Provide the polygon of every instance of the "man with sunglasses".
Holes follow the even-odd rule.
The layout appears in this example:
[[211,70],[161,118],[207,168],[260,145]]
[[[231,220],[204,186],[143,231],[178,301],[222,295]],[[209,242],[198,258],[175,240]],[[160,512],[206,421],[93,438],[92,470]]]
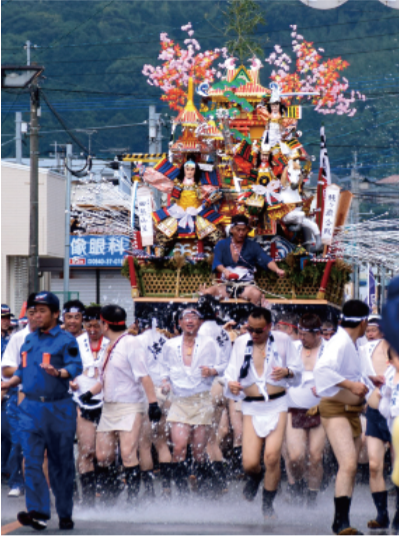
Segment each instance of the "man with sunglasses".
[[218,373],[218,349],[214,339],[208,336],[202,336],[198,334],[202,320],[202,316],[199,311],[193,308],[186,308],[179,314],[179,325],[182,330],[182,334],[166,342],[163,348],[163,371],[161,375],[163,393],[168,394],[172,389],[173,395],[173,400],[167,419],[171,426],[171,438],[173,447],[172,462],[172,475],[180,495],[185,496],[188,492],[188,470],[185,462],[188,444],[191,440],[194,463],[194,468],[199,494],[207,493],[209,486],[209,477],[206,450],[213,413],[211,390],[213,380]]
[[201,293],[226,298],[232,297],[245,299],[256,305],[260,305],[262,298],[261,292],[254,285],[254,278],[257,266],[265,270],[270,270],[282,278],[286,273],[278,267],[273,259],[267,255],[258,243],[247,238],[250,232],[249,219],[244,215],[236,215],[232,218],[230,230],[231,237],[219,241],[214,250],[214,257],[212,270],[221,274],[223,282],[206,289],[205,285],[200,289]]
[[285,430],[288,407],[286,393],[287,388],[298,385],[301,381],[302,363],[289,336],[281,332],[271,330],[272,326],[271,311],[257,306],[249,315],[247,328],[248,334],[241,335],[235,342],[230,361],[225,373],[226,383],[225,395],[236,400],[242,400],[243,422],[243,467],[247,475],[247,480],[243,493],[246,500],[253,501],[257,493],[263,474],[260,463],[261,451],[265,440],[264,456],[265,471],[262,507],[263,514],[266,519],[274,517],[273,501],[276,495],[281,473],[280,466],[281,451]]

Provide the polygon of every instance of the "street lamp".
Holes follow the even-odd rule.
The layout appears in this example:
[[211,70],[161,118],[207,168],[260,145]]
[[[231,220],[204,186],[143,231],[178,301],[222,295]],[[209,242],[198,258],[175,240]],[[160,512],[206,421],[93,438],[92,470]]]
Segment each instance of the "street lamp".
[[30,92],[30,113],[31,117],[30,126],[30,217],[29,244],[29,263],[28,286],[28,293],[39,292],[39,287],[38,277],[39,257],[38,232],[38,181],[39,137],[38,111],[40,103],[39,93],[39,89],[37,85],[37,79],[43,71],[45,67],[33,66],[10,66],[1,66],[1,87],[5,89],[23,89],[28,88]]

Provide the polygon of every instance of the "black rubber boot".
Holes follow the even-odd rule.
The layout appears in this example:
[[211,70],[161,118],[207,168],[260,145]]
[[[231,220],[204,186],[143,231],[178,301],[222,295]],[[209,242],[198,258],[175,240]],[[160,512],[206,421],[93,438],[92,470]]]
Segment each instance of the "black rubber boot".
[[154,476],[152,471],[142,471],[141,474],[141,478],[143,483],[144,489],[144,497],[147,499],[154,499],[155,497],[154,487],[153,483],[154,479]]
[[377,510],[377,516],[375,519],[368,521],[368,528],[373,529],[388,529],[390,522],[387,507],[387,491],[378,492],[372,493],[372,497]]
[[275,517],[275,513],[273,507],[273,502],[277,492],[277,490],[273,491],[269,491],[264,488],[263,490],[262,505],[262,512],[264,516],[266,519],[273,518]]
[[211,492],[211,479],[210,466],[208,462],[202,463],[194,462],[194,474],[196,477],[197,487],[197,491],[199,495],[204,497],[208,496]]
[[178,491],[178,495],[181,497],[185,497],[189,494],[188,473],[187,468],[185,462],[180,462],[176,463],[171,463],[172,477],[174,481]]
[[307,508],[315,508],[317,504],[317,502],[318,490],[312,490],[308,489],[306,495],[306,504]]
[[162,491],[162,495],[167,498],[170,497],[171,493],[171,478],[172,472],[171,463],[161,463],[159,464],[160,468],[160,471]]
[[357,535],[362,534],[354,528],[350,526],[349,513],[350,513],[351,497],[344,496],[340,497],[334,497],[335,509],[335,514],[334,521],[332,527],[333,532],[338,535]]
[[399,487],[396,487],[396,505],[395,503],[396,509],[395,514],[392,523],[391,527],[393,532],[396,534],[400,533],[399,532]]
[[244,473],[242,463],[242,447],[240,446],[238,447],[234,447],[233,449],[232,464],[232,478],[237,479],[241,479],[244,477]]
[[95,471],[91,471],[80,475],[80,478],[82,490],[82,504],[86,507],[92,507],[95,505],[96,491],[96,475]]
[[211,462],[211,477],[212,485],[211,483],[213,497],[217,498],[227,492],[227,487],[226,474],[224,464],[221,460],[217,462]]
[[128,501],[133,501],[131,500],[137,499],[139,493],[140,487],[141,472],[139,465],[131,467],[124,467],[126,484],[127,486],[128,497]]
[[263,473],[261,470],[259,474],[251,473],[246,473],[246,483],[244,487],[243,492],[244,498],[250,502],[252,502],[256,496],[258,491],[259,485],[263,478]]
[[297,481],[293,484],[288,483],[287,487],[287,491],[289,499],[288,500],[289,504],[300,506],[304,503],[304,495],[306,488],[306,482],[302,479]]
[[97,466],[97,479],[101,502],[106,504],[115,501],[121,492],[120,481],[118,470],[115,464],[105,467]]

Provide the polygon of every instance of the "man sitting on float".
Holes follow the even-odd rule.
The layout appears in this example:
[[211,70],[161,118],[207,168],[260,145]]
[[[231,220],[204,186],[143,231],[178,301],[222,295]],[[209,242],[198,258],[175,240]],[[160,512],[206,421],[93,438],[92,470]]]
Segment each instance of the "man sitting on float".
[[273,259],[264,252],[259,244],[247,238],[250,231],[248,218],[244,215],[235,215],[232,219],[230,231],[231,237],[219,241],[215,247],[212,270],[221,274],[223,283],[214,285],[208,288],[203,285],[200,289],[200,293],[209,294],[225,299],[233,297],[245,299],[256,305],[260,305],[262,297],[261,291],[255,286],[254,279],[256,266],[273,271],[281,278],[286,273],[278,267]]

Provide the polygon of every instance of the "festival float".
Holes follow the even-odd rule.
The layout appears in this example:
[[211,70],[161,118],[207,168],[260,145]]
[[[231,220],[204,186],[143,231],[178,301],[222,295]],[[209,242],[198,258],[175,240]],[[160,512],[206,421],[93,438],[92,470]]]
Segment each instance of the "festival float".
[[[335,245],[335,235],[343,229],[350,206],[352,194],[331,183],[324,130],[321,126],[321,145],[316,194],[312,194],[308,186],[315,159],[302,144],[299,127],[305,102],[321,114],[355,115],[354,92],[346,99],[349,83],[340,74],[349,64],[340,58],[323,60],[323,51],[307,41],[291,26],[294,61],[277,44],[264,65],[256,56],[239,65],[224,48],[202,52],[190,23],[181,29],[188,33],[184,49],[163,33],[161,37],[160,66],[145,65],[143,71],[149,84],[158,87],[162,93],[161,100],[167,102],[176,115],[171,122],[171,136],[167,153],[154,155],[133,153],[118,156],[119,161],[132,163],[132,182],[131,222],[133,229],[133,242],[123,267],[123,273],[130,281],[137,316],[150,309],[198,300],[200,286],[219,282],[219,275],[211,272],[214,247],[219,240],[227,237],[232,216],[242,214],[250,218],[251,236],[285,273],[282,279],[270,271],[257,268],[255,284],[274,309],[289,311],[313,308],[326,317],[336,318],[343,300],[344,286],[350,280],[351,267],[341,256]],[[259,80],[262,67],[270,69],[269,83],[264,87]],[[232,299],[225,302],[228,310],[234,305],[247,304],[241,299]]]

